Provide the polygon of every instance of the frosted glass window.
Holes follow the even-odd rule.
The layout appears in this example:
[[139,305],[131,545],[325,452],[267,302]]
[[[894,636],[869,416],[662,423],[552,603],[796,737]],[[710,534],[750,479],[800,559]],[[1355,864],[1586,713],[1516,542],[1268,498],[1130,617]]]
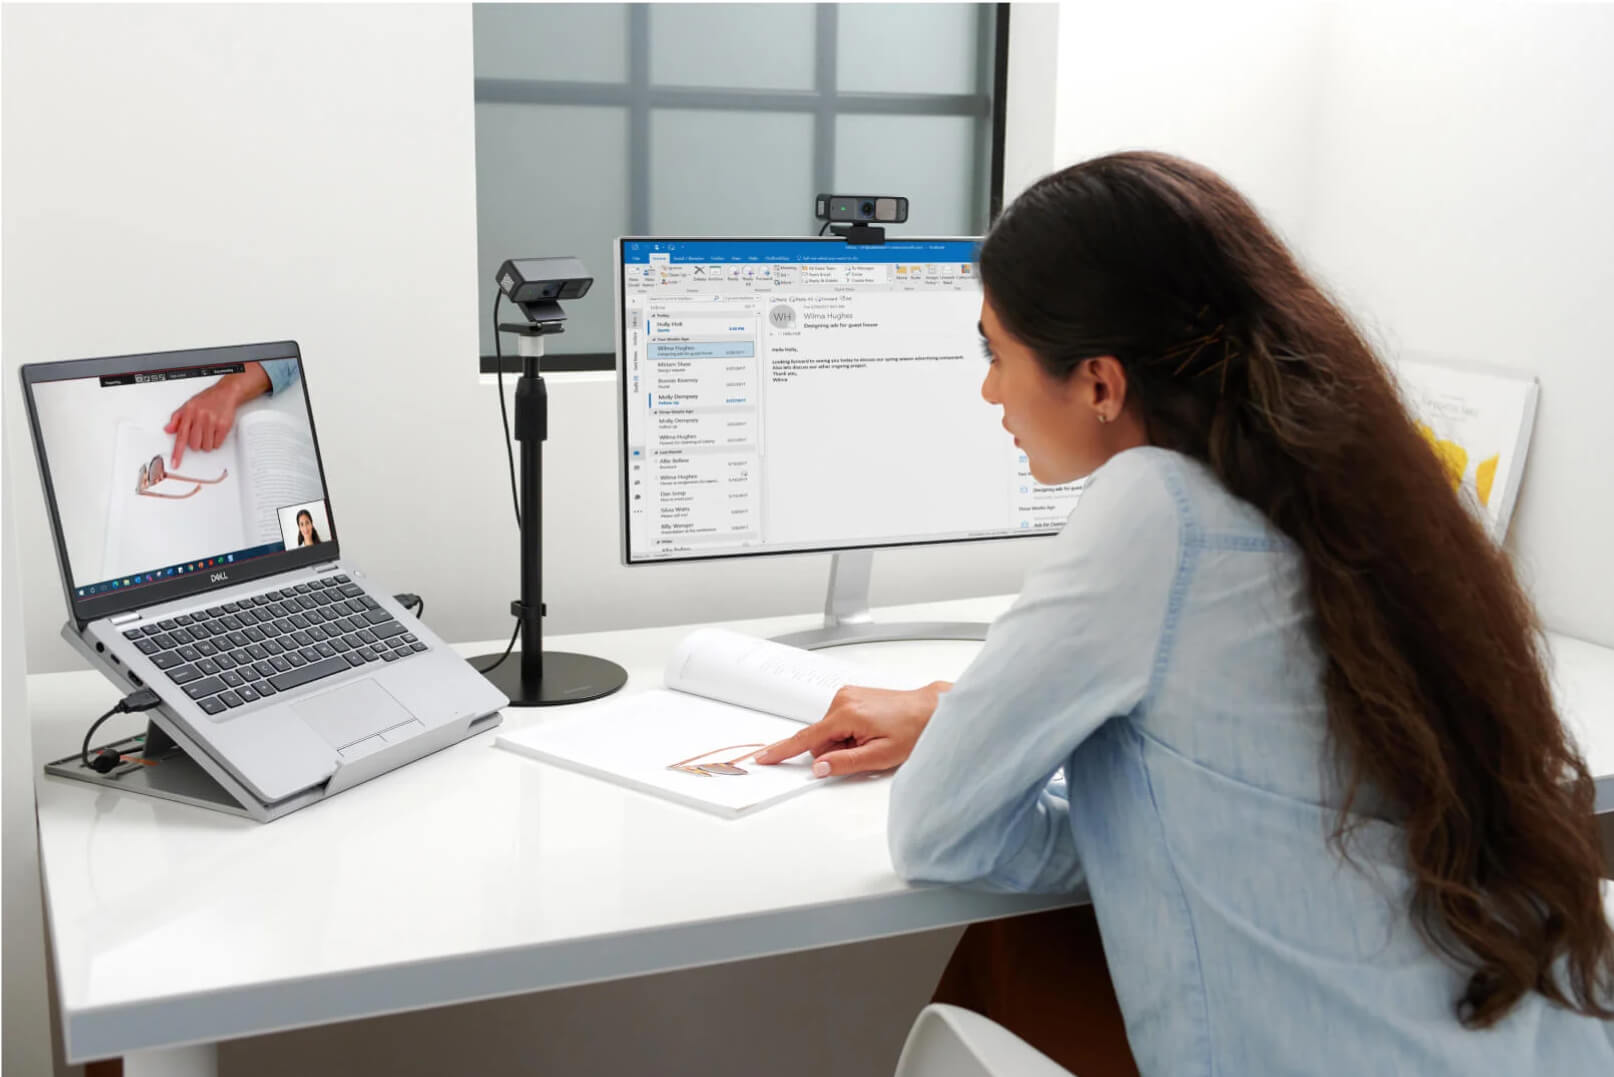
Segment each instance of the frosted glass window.
[[893,234],[930,236],[978,234],[982,225],[981,200],[990,162],[990,150],[983,140],[982,124],[970,117],[851,115],[837,119],[835,185],[837,191],[909,197],[909,221],[893,228]]
[[837,34],[837,88],[842,92],[973,94],[981,91],[982,17],[979,5],[934,3],[890,4],[849,3],[838,5]]
[[[625,108],[478,103],[476,109],[479,322],[482,355],[494,355],[491,321],[495,270],[506,258],[572,255],[581,258],[596,280],[586,298],[567,304],[567,331],[553,341],[555,354],[614,351],[611,279],[613,258],[612,239],[628,231],[628,182],[624,161],[628,119]],[[503,310],[517,315],[507,302]]]
[[613,366],[612,258],[614,237],[626,234],[817,234],[812,199],[816,193],[889,194],[910,198],[911,218],[895,234],[971,235],[985,230],[993,202],[992,130],[1003,74],[994,70],[1008,5],[921,3],[902,4],[709,3],[601,4],[552,3],[472,4],[477,182],[479,332],[483,369],[490,369],[495,335],[489,323],[494,270],[505,258],[576,254],[596,276],[595,291],[569,308],[568,332],[547,343],[546,355],[570,368],[609,369]]
[[627,38],[628,4],[573,4],[479,3],[472,6],[475,67],[477,77],[491,78],[620,83],[627,81]]
[[651,116],[650,191],[650,233],[668,235],[751,235],[802,234],[813,219],[813,120],[808,114],[765,114],[709,110],[659,110]]
[[650,79],[656,85],[778,90],[811,90],[814,85],[815,60],[814,33],[816,13],[814,4],[650,4]]

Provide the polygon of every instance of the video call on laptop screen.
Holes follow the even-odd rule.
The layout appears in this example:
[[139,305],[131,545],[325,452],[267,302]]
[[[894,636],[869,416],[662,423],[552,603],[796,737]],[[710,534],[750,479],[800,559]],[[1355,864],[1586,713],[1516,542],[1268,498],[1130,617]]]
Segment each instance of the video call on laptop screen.
[[[334,536],[297,357],[162,369],[39,382],[33,386],[34,404],[76,597],[85,598],[136,589],[234,565],[332,540]],[[220,397],[244,386],[262,386],[267,379],[269,387],[240,403],[227,430],[219,434]]]

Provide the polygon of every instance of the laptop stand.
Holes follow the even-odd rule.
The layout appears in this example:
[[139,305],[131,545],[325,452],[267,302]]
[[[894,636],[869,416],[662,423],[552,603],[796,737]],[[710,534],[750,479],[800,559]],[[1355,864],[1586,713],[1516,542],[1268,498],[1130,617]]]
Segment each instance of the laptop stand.
[[[497,712],[457,724],[447,724],[434,732],[367,755],[338,767],[327,781],[279,801],[264,803],[188,735],[163,705],[148,711],[147,732],[101,746],[141,760],[126,762],[103,775],[83,765],[78,753],[46,764],[46,774],[129,792],[149,795],[266,823],[329,797],[500,723],[502,715]],[[126,672],[93,650],[68,621],[62,631],[63,638],[94,666],[106,672],[115,683],[124,684]]]

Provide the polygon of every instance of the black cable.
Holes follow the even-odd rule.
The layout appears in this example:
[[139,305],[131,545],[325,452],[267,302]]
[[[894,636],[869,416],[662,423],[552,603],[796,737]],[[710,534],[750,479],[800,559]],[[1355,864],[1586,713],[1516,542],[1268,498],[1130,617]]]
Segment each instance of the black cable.
[[495,347],[499,398],[508,460],[513,502],[518,530],[518,540],[522,522],[509,421],[502,378],[503,368],[498,315],[502,292],[496,288],[495,301],[493,309],[493,336]]
[[830,226],[832,222],[826,220],[818,233],[819,236],[823,236]]
[[417,620],[423,618],[424,599],[414,593],[400,593],[393,596],[394,600],[406,609],[411,611]]
[[[162,703],[156,693],[149,688],[142,688],[120,700],[116,705],[94,721],[86,733],[81,748],[81,762],[85,767],[104,774],[113,769],[121,758],[118,753],[109,751],[99,754],[93,763],[89,756],[89,744],[96,731],[103,723],[116,714],[141,712],[152,709]],[[104,766],[100,765],[103,759],[109,760]]]
[[497,660],[485,667],[475,667],[479,673],[486,674],[495,669],[507,659],[511,653],[515,642],[520,633],[521,623],[518,619],[510,640],[504,651]]
[[[495,302],[493,310],[493,329],[499,390],[499,399],[505,436],[505,443],[518,531],[518,544],[524,541],[521,512],[513,454],[512,441],[502,379],[503,368],[498,315],[502,292],[496,288]],[[478,672],[485,674],[500,666],[510,654],[521,629],[521,622],[518,618],[510,641],[502,655],[486,668],[478,668]]]

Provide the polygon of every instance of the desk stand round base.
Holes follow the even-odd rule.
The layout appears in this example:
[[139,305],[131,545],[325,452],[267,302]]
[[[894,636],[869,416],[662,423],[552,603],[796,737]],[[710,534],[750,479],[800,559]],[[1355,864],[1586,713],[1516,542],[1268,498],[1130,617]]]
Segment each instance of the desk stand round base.
[[[545,650],[542,654],[542,679],[528,681],[523,678],[520,651],[513,652],[496,668],[484,675],[517,706],[549,706],[584,702],[600,698],[615,692],[627,682],[627,672],[623,667],[608,660],[588,655]],[[471,665],[484,668],[500,656],[493,654],[470,659]]]

